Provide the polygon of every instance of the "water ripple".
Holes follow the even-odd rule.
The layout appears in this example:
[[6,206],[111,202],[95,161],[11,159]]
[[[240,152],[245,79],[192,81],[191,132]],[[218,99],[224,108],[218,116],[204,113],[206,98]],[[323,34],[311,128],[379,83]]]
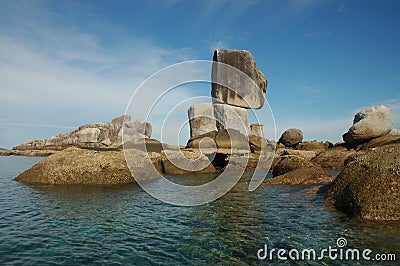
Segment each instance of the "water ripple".
[[[17,265],[128,265],[197,265],[201,264],[236,265],[259,265],[265,263],[257,259],[256,252],[266,244],[274,248],[296,249],[309,248],[322,249],[330,245],[335,246],[337,237],[346,237],[351,247],[369,248],[377,252],[388,252],[400,254],[400,223],[374,223],[350,219],[341,213],[329,211],[321,200],[303,192],[310,186],[262,186],[254,192],[247,191],[247,183],[241,182],[229,193],[212,203],[195,207],[176,207],[161,202],[148,195],[136,185],[112,186],[28,186],[11,180],[18,174],[37,162],[41,158],[1,157],[0,162],[0,230],[1,237],[0,248],[0,264]],[[287,261],[289,265],[299,264],[324,265],[333,263],[329,261],[298,263]],[[182,177],[179,182],[189,184],[198,182],[198,178]]]

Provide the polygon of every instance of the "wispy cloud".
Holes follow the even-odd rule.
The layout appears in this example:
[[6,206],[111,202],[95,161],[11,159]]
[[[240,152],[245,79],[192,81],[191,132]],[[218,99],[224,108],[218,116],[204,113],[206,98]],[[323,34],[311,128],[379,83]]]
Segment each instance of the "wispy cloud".
[[212,41],[208,42],[207,46],[210,51],[214,51],[216,49],[229,49],[231,45],[224,40],[215,40],[217,41]]
[[300,13],[308,9],[312,8],[321,4],[324,2],[326,2],[326,0],[292,0],[290,1],[289,2],[289,7],[296,13]]
[[[3,129],[0,133],[0,146],[12,146],[31,138],[33,127],[39,128],[48,127],[61,129],[70,129],[81,124],[107,120],[124,112],[130,96],[141,83],[153,73],[170,64],[189,59],[192,51],[187,48],[167,49],[143,38],[126,37],[110,24],[106,26],[109,39],[115,38],[112,46],[108,45],[92,31],[86,31],[65,23],[59,18],[55,19],[53,14],[43,6],[28,3],[14,12],[0,30],[0,85],[1,95],[0,114],[8,121],[0,123]],[[3,128],[26,127],[17,139]],[[18,18],[24,17],[23,23],[10,23]],[[148,103],[144,102],[136,108],[144,108]],[[158,93],[157,88],[153,88],[154,93]],[[46,16],[53,16],[49,21]],[[60,23],[53,23],[53,18]]]
[[343,3],[336,9],[337,13],[342,13],[346,11],[347,11],[347,5],[344,3]]

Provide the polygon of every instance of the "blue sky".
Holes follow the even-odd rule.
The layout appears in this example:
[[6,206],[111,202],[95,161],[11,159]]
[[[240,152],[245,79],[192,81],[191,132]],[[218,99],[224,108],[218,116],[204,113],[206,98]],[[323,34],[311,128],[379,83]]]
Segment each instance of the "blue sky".
[[[69,131],[82,124],[109,120],[124,112],[132,94],[143,81],[157,71],[169,65],[187,60],[211,60],[214,48],[246,49],[252,52],[260,69],[268,77],[267,99],[275,117],[277,134],[290,127],[300,127],[304,132],[305,139],[339,141],[343,133],[350,127],[354,114],[363,108],[383,103],[391,108],[395,127],[400,128],[400,30],[400,1],[293,0],[239,1],[7,1],[0,0],[0,147],[8,148],[30,139],[38,139]],[[160,136],[157,121],[152,121],[156,137]],[[188,87],[187,95],[196,96],[196,89]],[[177,138],[173,126],[165,134]],[[179,115],[182,122],[188,114],[182,110]],[[188,131],[181,138],[187,138]]]

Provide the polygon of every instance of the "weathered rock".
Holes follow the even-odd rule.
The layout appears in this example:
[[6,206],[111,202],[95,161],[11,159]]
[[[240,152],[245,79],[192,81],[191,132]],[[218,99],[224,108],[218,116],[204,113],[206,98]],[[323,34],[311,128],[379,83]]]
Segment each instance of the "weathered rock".
[[275,177],[287,173],[296,169],[305,168],[310,168],[316,166],[316,164],[311,162],[311,161],[301,157],[292,155],[288,155],[284,156],[281,156],[282,159],[277,164],[274,168],[273,170],[273,174]]
[[40,150],[32,150],[26,149],[28,150],[0,150],[0,156],[19,156],[38,157],[45,157],[55,153],[57,151],[53,150],[44,150],[46,149]]
[[[82,147],[101,148],[118,147],[122,145],[122,131],[124,130],[125,134],[124,138],[125,142],[130,141],[135,142],[142,138],[151,136],[151,124],[142,120],[137,120],[131,123],[129,115],[124,115],[113,119],[111,123],[107,122],[102,122],[83,125],[76,129],[68,133],[64,133],[41,140],[32,140],[24,143],[13,148],[13,150],[25,151],[26,150],[35,150],[58,151],[73,146]],[[121,126],[125,119],[125,126]]]
[[141,138],[135,142],[130,141],[124,144],[124,148],[127,149],[136,149],[145,152],[149,152],[160,153],[164,150],[173,150],[173,146],[172,148],[171,145],[164,143],[154,139],[145,138]]
[[325,197],[328,191],[332,186],[332,182],[328,182],[328,183],[316,186],[310,189],[307,189],[306,192],[307,194],[311,194],[318,195],[323,194]]
[[332,189],[328,192],[327,201],[338,209],[351,215],[360,217],[369,220],[400,220],[400,146],[400,142],[390,144],[371,150],[357,153],[352,160],[340,174],[333,183]]
[[262,138],[264,138],[263,129],[263,125],[259,123],[255,123],[257,124],[251,124],[250,127],[250,136],[254,136]]
[[212,131],[207,133],[191,138],[191,140],[190,138],[187,144],[187,148],[200,148],[200,144],[201,144],[201,148],[216,148],[215,138],[217,133],[217,131]]
[[225,129],[233,129],[238,131],[245,136],[249,136],[248,135],[250,131],[248,113],[247,109],[242,108],[220,103],[214,103],[213,105],[214,111],[214,115],[216,123],[218,130]]
[[134,143],[138,142],[142,139],[147,137],[143,134],[136,131],[132,128],[124,128],[123,131],[123,139],[122,136],[122,132],[119,133],[119,136],[117,140],[118,141],[112,145],[117,147],[119,146],[129,142]]
[[190,126],[190,134],[191,138],[195,138],[198,136],[203,135],[209,132],[217,131],[216,122],[214,115],[214,106],[210,103],[198,103],[200,104],[195,104],[191,106],[188,110],[188,114]]
[[110,146],[112,144],[110,139],[108,138],[107,138],[101,142],[102,144],[106,146]]
[[[251,150],[254,152],[255,151],[259,151],[264,148],[266,148],[268,144],[267,144],[266,140],[262,137],[251,135],[248,138]],[[275,148],[271,147],[270,151],[275,150],[273,149]]]
[[343,136],[343,140],[347,143],[349,147],[355,147],[362,143],[372,139],[378,137],[388,134],[393,128],[393,123],[390,109],[383,105],[365,109],[356,114],[353,121],[353,126]]
[[125,122],[124,121],[126,122],[131,121],[131,116],[129,115],[122,115],[118,117],[117,117],[113,119],[112,119],[111,123],[113,124],[117,124],[121,125]]
[[242,134],[238,131],[234,129],[220,129],[216,135],[215,140],[216,143],[218,148],[227,149],[241,150],[245,150],[249,151],[250,149],[248,139]]
[[[264,103],[267,85],[267,81],[265,77],[257,67],[255,59],[249,51],[241,50],[215,50],[213,58],[214,61],[229,65],[241,71],[245,74],[246,78],[241,77],[231,71],[227,71],[226,67],[223,67],[213,64],[212,75],[212,97],[218,102],[245,108],[253,109],[257,109],[262,107]],[[236,92],[220,84],[229,84],[229,88],[234,88]]]
[[277,151],[279,152],[281,156],[295,156],[300,157],[307,160],[311,160],[316,157],[316,153],[313,151],[298,150],[290,149],[284,149]]
[[278,142],[279,143],[281,143],[287,147],[293,147],[302,142],[303,138],[303,132],[299,129],[295,128],[291,128],[291,129],[286,130],[281,136]]
[[46,139],[45,140],[45,144],[43,145],[48,146],[61,146],[62,144],[62,138],[61,138],[57,136],[54,136],[50,137]]
[[[126,164],[123,151],[97,151],[72,147],[56,153],[42,160],[26,171],[20,174],[15,180],[27,183],[42,184],[115,184],[132,183],[134,180]],[[140,169],[142,161],[145,155],[138,150],[134,155],[134,161],[137,162],[137,167]],[[143,169],[143,172],[148,171],[148,169]]]
[[144,120],[140,119],[133,121],[129,121],[124,124],[125,130],[135,131],[141,134],[150,138],[152,133],[152,125],[148,122]]
[[238,153],[233,154],[228,157],[229,164],[231,164],[234,168],[249,170],[253,171],[254,170],[258,171],[261,170],[265,170],[270,169],[271,166],[273,162],[274,153],[272,152],[264,152],[260,153],[248,153],[244,154]]
[[325,142],[318,142],[314,140],[315,141],[307,142],[302,142],[297,145],[296,146],[295,148],[296,150],[313,151],[318,155],[329,148],[331,148],[333,145],[327,141]]
[[318,165],[314,165],[310,167],[304,167],[292,170],[282,175],[268,179],[267,179],[262,183],[273,185],[299,185],[312,184],[332,182],[334,179],[333,177],[325,173],[322,167]]
[[76,134],[78,137],[79,142],[84,143],[97,143],[99,139],[100,131],[100,129],[96,128],[86,128],[77,132]]
[[208,158],[198,150],[192,150],[188,149],[181,151],[167,151],[163,152],[162,162],[163,170],[164,174],[169,175],[179,175],[202,174],[212,174],[217,173],[217,171]]
[[388,135],[395,136],[400,136],[400,129],[397,129],[393,128],[388,134]]
[[373,139],[366,143],[358,146],[357,149],[357,151],[362,150],[367,150],[372,149],[390,144],[398,142],[400,139],[400,135],[387,135]]
[[344,168],[349,157],[355,153],[355,151],[353,150],[348,150],[347,148],[340,146],[336,146],[325,151],[318,155],[317,157],[312,160],[313,162],[320,165],[324,168],[339,171],[343,169]]

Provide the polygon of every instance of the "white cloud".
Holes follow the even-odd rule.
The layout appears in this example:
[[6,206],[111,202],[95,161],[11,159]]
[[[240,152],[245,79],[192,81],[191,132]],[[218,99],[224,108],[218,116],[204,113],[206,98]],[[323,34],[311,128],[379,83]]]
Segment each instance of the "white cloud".
[[217,49],[229,49],[230,47],[230,46],[226,41],[222,40],[217,40],[213,41],[209,41],[207,47],[208,45],[208,49],[212,52]]
[[[0,114],[7,122],[0,123],[0,126],[7,129],[0,132],[1,146],[13,146],[32,138],[33,133],[41,138],[47,137],[54,132],[42,128],[54,127],[61,131],[69,131],[71,126],[75,127],[82,124],[108,120],[124,112],[130,97],[137,87],[153,73],[171,64],[188,59],[191,55],[191,50],[187,48],[176,49],[172,50],[161,47],[148,40],[139,38],[128,38],[109,25],[104,26],[108,29],[108,37],[114,39],[112,48],[103,44],[97,35],[72,27],[54,25],[48,21],[44,15],[53,16],[45,10],[32,6],[32,16],[24,18],[24,24],[9,24],[0,29],[0,91],[1,97]],[[154,87],[148,97],[161,91]],[[148,103],[144,101],[136,108],[144,108]],[[10,137],[10,132],[20,132]],[[18,18],[18,13],[12,15]]]

